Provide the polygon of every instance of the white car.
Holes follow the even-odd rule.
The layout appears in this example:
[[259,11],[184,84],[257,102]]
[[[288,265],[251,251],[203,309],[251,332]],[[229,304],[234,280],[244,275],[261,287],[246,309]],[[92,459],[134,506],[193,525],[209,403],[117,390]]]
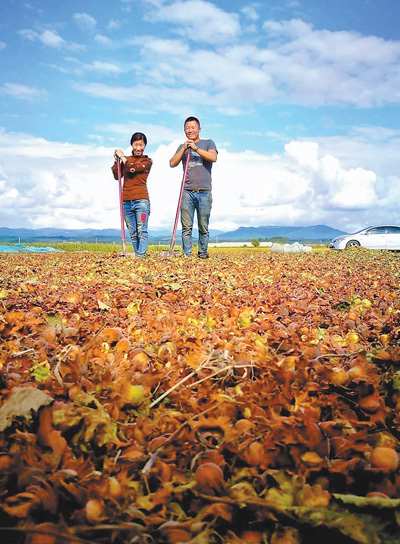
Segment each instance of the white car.
[[338,237],[332,240],[329,245],[329,248],[342,250],[349,248],[361,246],[370,249],[400,250],[400,226],[372,226],[352,234],[344,235]]

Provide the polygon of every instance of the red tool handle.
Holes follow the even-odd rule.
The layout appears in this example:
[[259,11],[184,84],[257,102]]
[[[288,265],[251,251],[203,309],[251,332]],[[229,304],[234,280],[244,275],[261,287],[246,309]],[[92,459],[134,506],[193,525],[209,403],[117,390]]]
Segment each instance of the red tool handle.
[[177,210],[175,220],[173,232],[170,244],[170,252],[172,252],[175,244],[177,229],[182,202],[185,186],[187,175],[191,154],[191,149],[188,147],[188,151],[183,175],[180,192]]
[[120,159],[117,159],[118,182],[119,186],[119,198],[120,210],[121,232],[122,250],[122,254],[125,255],[126,253],[126,241],[125,235],[124,212],[123,203],[122,188],[122,184],[121,177],[122,179],[121,170],[121,166]]

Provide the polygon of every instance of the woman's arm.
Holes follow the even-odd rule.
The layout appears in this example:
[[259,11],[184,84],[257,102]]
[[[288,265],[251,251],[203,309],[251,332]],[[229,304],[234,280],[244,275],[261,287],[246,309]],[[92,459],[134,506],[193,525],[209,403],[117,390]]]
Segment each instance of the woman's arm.
[[117,161],[119,159],[124,165],[127,159],[124,154],[123,150],[121,149],[116,149],[114,153],[114,157]]
[[153,163],[151,159],[147,155],[142,157],[130,157],[126,158],[125,167],[125,171],[128,173],[141,172],[150,171]]

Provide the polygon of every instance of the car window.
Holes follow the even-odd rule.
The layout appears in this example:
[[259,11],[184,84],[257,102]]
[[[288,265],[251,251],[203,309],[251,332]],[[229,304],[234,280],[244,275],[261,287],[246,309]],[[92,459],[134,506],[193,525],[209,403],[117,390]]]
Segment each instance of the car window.
[[386,230],[386,228],[384,227],[375,227],[368,230],[366,234],[370,235],[375,234],[385,234]]
[[393,226],[390,226],[386,227],[386,232],[392,234],[399,234],[400,236],[400,227]]

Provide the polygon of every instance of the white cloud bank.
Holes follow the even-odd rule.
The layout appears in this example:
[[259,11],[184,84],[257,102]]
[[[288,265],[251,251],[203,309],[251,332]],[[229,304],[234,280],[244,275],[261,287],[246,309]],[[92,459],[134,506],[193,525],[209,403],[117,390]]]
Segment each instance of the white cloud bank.
[[91,30],[95,28],[97,23],[96,22],[95,18],[88,14],[83,12],[84,13],[74,13],[73,18],[78,25],[84,30]]
[[33,87],[28,86],[23,84],[19,84],[7,82],[0,89],[0,94],[8,95],[13,98],[18,100],[22,100],[31,102],[40,101],[46,99],[48,95],[47,91]]
[[[213,205],[211,227],[223,230],[232,230],[240,226],[325,224],[349,231],[376,223],[399,223],[400,180],[397,173],[384,177],[362,165],[355,167],[346,165],[346,159],[341,159],[326,151],[328,143],[293,141],[286,145],[282,153],[268,156],[250,151],[231,153],[225,149],[219,149],[219,158],[213,169]],[[77,145],[46,141],[29,135],[0,132],[0,226],[36,228],[49,227],[72,228],[119,228],[118,189],[110,171],[113,149],[86,145]],[[154,164],[149,179],[151,206],[150,230],[172,228],[175,215],[182,173],[181,167],[170,169],[168,162],[181,140],[177,140],[168,145],[160,144],[155,152],[151,154]],[[394,157],[392,167],[398,167],[398,158]],[[398,140],[393,142],[392,150],[398,145]]]
[[51,29],[47,29],[38,31],[30,29],[23,29],[17,32],[21,37],[30,41],[39,41],[45,46],[49,47],[50,49],[71,51],[75,52],[84,50],[84,47],[75,43],[68,43],[59,35],[57,31]]
[[208,44],[216,44],[228,42],[232,40],[238,36],[240,32],[239,16],[234,13],[227,13],[212,3],[202,0],[188,0],[184,2],[178,0],[169,4],[162,2],[147,2],[150,9],[147,16],[148,20],[168,23],[172,23],[174,32],[190,40],[201,42]]
[[[189,0],[185,2],[147,2],[147,20],[156,23],[168,23],[170,34],[181,37],[174,39],[145,35],[132,37],[131,47],[138,59],[134,67],[140,84],[128,86],[124,84],[117,86],[87,82],[81,84],[78,89],[93,96],[125,101],[134,93],[138,93],[138,98],[162,110],[173,94],[172,104],[185,104],[194,99],[225,112],[230,106],[232,113],[262,104],[285,103],[305,106],[338,105],[353,105],[359,108],[368,108],[400,103],[400,41],[390,41],[374,36],[365,36],[353,31],[339,31],[317,30],[310,24],[300,20],[258,22],[255,12],[252,16],[258,25],[258,39],[254,41],[254,30],[248,35],[245,27],[240,27],[240,15],[224,11],[212,4],[201,0]],[[207,17],[207,24],[202,24],[202,17]],[[154,103],[155,94],[159,99]]]
[[22,37],[31,41],[39,40],[43,44],[52,48],[58,49],[66,45],[66,43],[62,37],[58,35],[58,33],[52,30],[46,30],[39,32],[29,29],[24,29],[18,32]]

